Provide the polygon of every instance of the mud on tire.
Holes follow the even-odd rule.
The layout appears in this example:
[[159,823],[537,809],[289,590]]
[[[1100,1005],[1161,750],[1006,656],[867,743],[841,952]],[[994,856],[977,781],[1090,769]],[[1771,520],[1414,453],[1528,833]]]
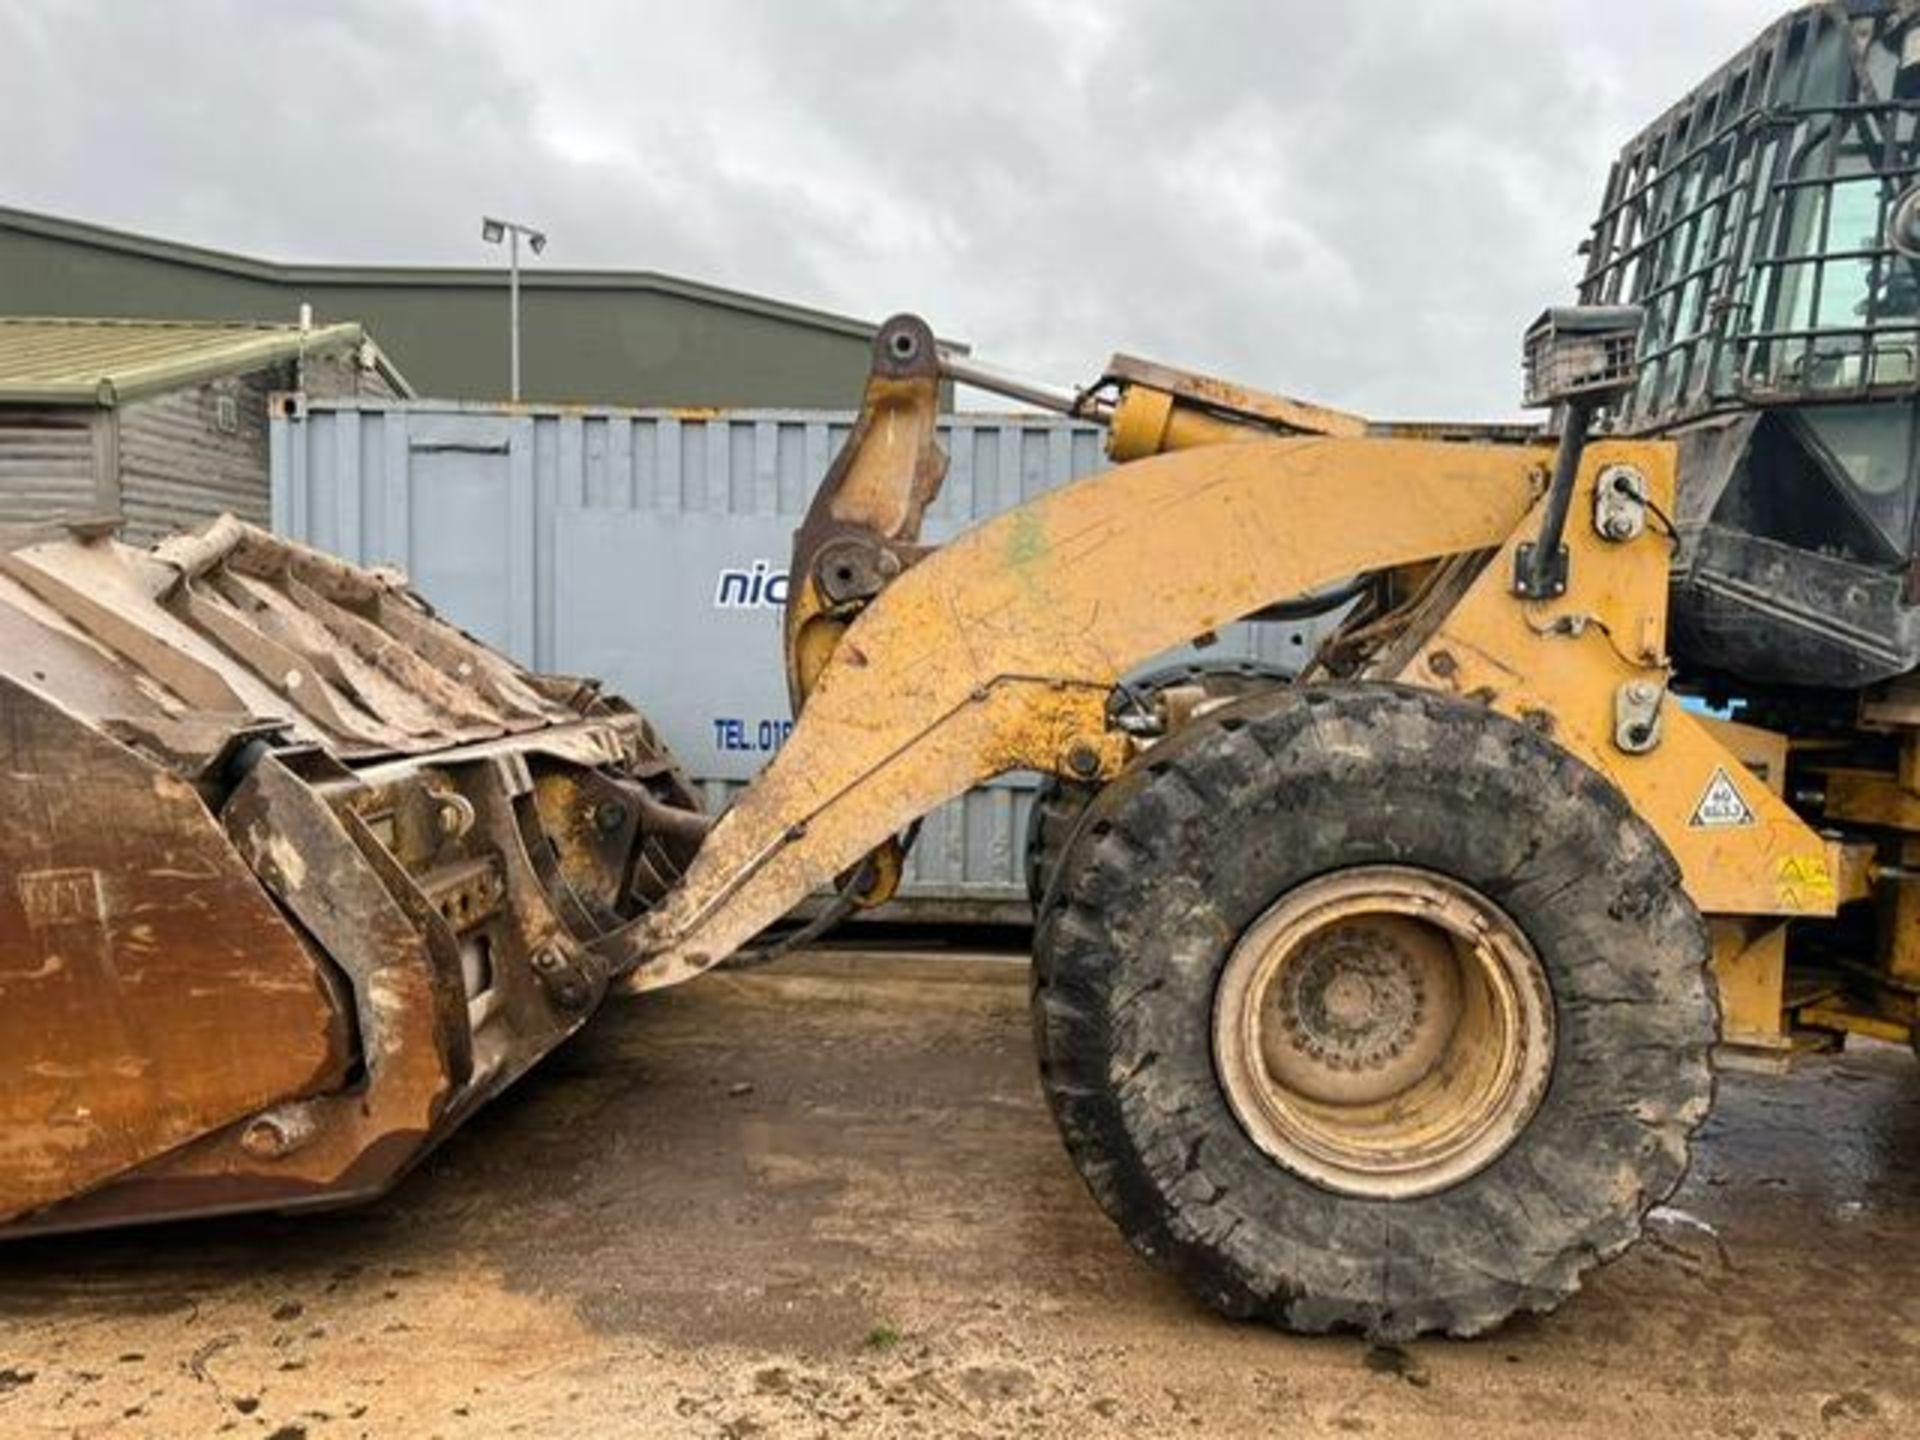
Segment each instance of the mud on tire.
[[[1350,1327],[1385,1337],[1483,1332],[1518,1311],[1550,1309],[1578,1287],[1582,1271],[1624,1250],[1685,1171],[1689,1135],[1710,1107],[1716,1013],[1706,970],[1707,938],[1667,849],[1602,777],[1536,733],[1479,706],[1388,685],[1346,685],[1253,695],[1161,743],[1093,800],[1064,856],[1036,940],[1033,1010],[1044,1087],[1070,1154],[1096,1200],[1134,1245],[1220,1311],[1311,1333]],[[1508,1148],[1467,1179],[1417,1198],[1373,1199],[1323,1189],[1268,1157],[1237,1120],[1216,1074],[1212,1015],[1217,983],[1239,936],[1287,891],[1326,872],[1372,864],[1418,867],[1472,887],[1511,917],[1539,958],[1552,996],[1554,1055],[1544,1095]]]
[[[1042,779],[1029,814],[1024,855],[1024,876],[1027,893],[1036,913],[1041,909],[1056,864],[1086,808],[1101,787],[1051,776]],[[1294,672],[1269,662],[1244,658],[1220,660],[1190,660],[1161,667],[1117,690],[1107,706],[1110,717],[1131,706],[1149,702],[1154,695],[1174,685],[1198,685],[1211,697],[1238,697],[1288,685]]]

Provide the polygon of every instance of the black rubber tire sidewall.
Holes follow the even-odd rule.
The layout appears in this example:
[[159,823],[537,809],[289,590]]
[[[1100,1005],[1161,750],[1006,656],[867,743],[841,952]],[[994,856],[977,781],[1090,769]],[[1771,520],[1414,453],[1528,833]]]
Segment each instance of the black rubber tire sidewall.
[[[1318,686],[1242,700],[1157,747],[1091,802],[1060,865],[1036,941],[1034,1016],[1045,1088],[1068,1147],[1094,1196],[1137,1248],[1170,1269],[1218,1310],[1312,1332],[1349,1327],[1396,1338],[1432,1330],[1476,1334],[1520,1310],[1549,1309],[1578,1286],[1580,1273],[1634,1241],[1646,1210],[1670,1193],[1685,1171],[1688,1137],[1710,1107],[1716,1014],[1706,968],[1707,938],[1668,850],[1602,777],[1538,734],[1479,706],[1395,685]],[[1476,887],[1516,920],[1546,967],[1555,1003],[1556,1058],[1548,1091],[1523,1133],[1486,1169],[1443,1192],[1395,1202],[1338,1196],[1288,1172],[1253,1145],[1230,1110],[1214,1073],[1211,1027],[1214,988],[1236,938],[1283,893],[1319,873],[1372,862],[1424,866]]]
[[1024,848],[1024,878],[1028,897],[1037,914],[1044,906],[1047,888],[1053,876],[1058,858],[1066,850],[1074,830],[1098,791],[1098,786],[1049,776],[1043,779],[1035,793],[1029,814]]

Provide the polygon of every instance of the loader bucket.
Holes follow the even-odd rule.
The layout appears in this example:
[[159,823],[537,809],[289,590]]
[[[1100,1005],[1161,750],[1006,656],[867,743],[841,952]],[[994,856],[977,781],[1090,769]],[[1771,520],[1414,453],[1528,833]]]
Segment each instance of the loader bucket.
[[440,619],[396,575],[360,569],[229,519],[144,551],[84,526],[0,534],[0,1236],[256,1208],[338,1204],[380,1193],[441,1138],[585,1021],[614,977],[594,940],[645,913],[676,879],[705,831],[694,791],[641,716],[587,683],[530,674]]

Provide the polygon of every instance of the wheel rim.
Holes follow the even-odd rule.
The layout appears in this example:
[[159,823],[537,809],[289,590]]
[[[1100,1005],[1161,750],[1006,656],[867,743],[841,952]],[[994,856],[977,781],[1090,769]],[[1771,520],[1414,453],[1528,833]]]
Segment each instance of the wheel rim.
[[1468,1178],[1500,1156],[1525,1128],[1546,1091],[1554,1054],[1553,1006],[1544,971],[1525,937],[1503,910],[1471,888],[1437,873],[1406,867],[1371,865],[1325,875],[1291,890],[1247,929],[1228,958],[1216,995],[1213,1030],[1216,1065],[1231,1108],[1251,1139],[1283,1167],[1338,1193],[1389,1199],[1432,1193]]

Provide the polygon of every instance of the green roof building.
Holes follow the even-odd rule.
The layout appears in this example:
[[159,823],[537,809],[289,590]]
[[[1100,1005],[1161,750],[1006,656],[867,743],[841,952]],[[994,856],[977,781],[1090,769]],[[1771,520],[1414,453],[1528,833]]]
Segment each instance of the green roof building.
[[[460,400],[497,400],[508,392],[508,298],[506,268],[434,268],[285,264],[192,246],[0,206],[0,315],[286,323],[306,304],[319,322],[350,320],[363,324],[399,362],[421,395]],[[871,323],[649,271],[568,270],[534,263],[521,268],[523,399],[533,402],[662,407],[850,408],[867,376]]]
[[317,397],[399,400],[411,397],[413,389],[357,323],[314,326],[164,321],[0,317],[0,528],[95,520],[120,522],[125,539],[144,542],[229,512],[261,525],[269,520],[270,402],[275,393],[298,391]]

